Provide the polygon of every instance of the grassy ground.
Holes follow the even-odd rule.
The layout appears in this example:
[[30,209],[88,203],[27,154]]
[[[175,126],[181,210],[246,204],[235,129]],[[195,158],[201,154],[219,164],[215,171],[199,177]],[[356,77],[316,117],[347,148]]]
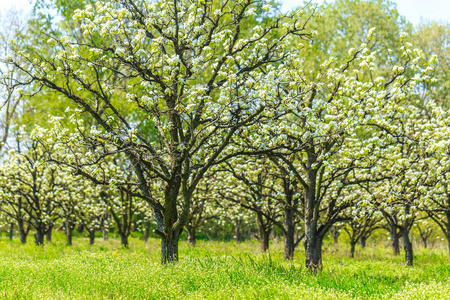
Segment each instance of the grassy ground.
[[418,250],[413,267],[403,267],[403,258],[390,256],[390,250],[380,246],[359,251],[355,259],[348,258],[347,246],[343,244],[338,247],[327,245],[324,255],[324,271],[316,277],[309,275],[303,267],[304,253],[299,249],[293,262],[283,262],[282,257],[282,243],[271,245],[270,255],[260,254],[258,242],[247,242],[237,246],[233,243],[213,242],[200,242],[196,249],[189,249],[184,241],[180,245],[180,262],[174,265],[160,266],[159,261],[159,240],[150,240],[146,245],[137,239],[131,239],[130,249],[121,249],[117,240],[102,241],[98,239],[95,246],[89,247],[85,238],[77,238],[73,247],[66,247],[60,235],[54,243],[40,247],[29,244],[22,246],[16,241],[10,242],[4,238],[0,239],[0,299],[282,299],[450,299],[450,267],[446,253],[442,250]]

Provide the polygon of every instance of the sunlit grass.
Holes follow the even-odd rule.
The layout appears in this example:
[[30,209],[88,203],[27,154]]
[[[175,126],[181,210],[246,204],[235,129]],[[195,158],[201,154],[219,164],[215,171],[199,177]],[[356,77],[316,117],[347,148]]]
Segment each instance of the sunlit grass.
[[237,245],[231,242],[200,241],[197,248],[188,248],[186,242],[180,243],[180,263],[163,266],[159,264],[159,241],[153,238],[146,244],[135,238],[131,239],[130,249],[123,249],[115,238],[105,241],[98,239],[95,246],[89,246],[86,238],[77,238],[73,247],[65,246],[62,235],[56,235],[55,242],[38,248],[32,244],[21,245],[16,241],[10,242],[3,237],[0,241],[0,298],[9,299],[288,299],[446,299],[450,293],[450,268],[446,254],[443,250],[418,250],[413,267],[403,267],[403,257],[392,257],[389,249],[381,246],[359,250],[355,259],[349,258],[347,244],[325,245],[324,270],[316,277],[309,275],[303,267],[304,253],[300,247],[293,262],[285,262],[282,258],[282,244],[272,244],[270,254],[261,254],[258,242],[248,242]]

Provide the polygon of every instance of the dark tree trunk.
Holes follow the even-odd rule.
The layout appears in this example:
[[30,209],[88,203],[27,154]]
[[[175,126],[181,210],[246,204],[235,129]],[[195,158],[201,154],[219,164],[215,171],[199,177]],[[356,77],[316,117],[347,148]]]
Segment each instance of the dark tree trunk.
[[309,234],[306,234],[305,249],[305,253],[306,267],[310,273],[315,274],[322,270],[322,237],[318,236],[317,234],[313,235]]
[[280,242],[279,241],[279,238],[277,234],[277,232],[275,227],[275,225],[272,229],[273,242],[276,243]]
[[28,232],[26,231],[24,227],[23,220],[19,219],[21,220],[18,220],[18,224],[19,238],[21,243],[24,244],[26,243],[27,236]]
[[409,231],[407,228],[403,228],[402,231],[402,236],[404,244],[405,256],[405,265],[411,266],[412,264],[413,266],[413,251],[412,244],[409,238]]
[[268,251],[269,247],[270,228],[264,224],[264,220],[262,214],[258,213],[257,214],[257,218],[259,230],[259,235],[261,246],[261,251],[264,252]]
[[39,227],[36,231],[35,235],[34,233],[35,240],[35,244],[39,246],[39,245],[43,245],[44,241],[44,233],[42,229],[40,228]]
[[360,243],[363,249],[366,247],[367,237],[363,235],[362,237],[361,235],[360,242]]
[[95,231],[94,229],[90,231],[89,232],[89,244],[92,245],[94,244],[95,240]]
[[65,229],[66,241],[67,245],[71,246],[72,244],[72,240],[74,225],[70,220],[66,220],[65,225]]
[[82,234],[84,230],[84,224],[79,224],[77,228],[78,229],[76,229],[79,234]]
[[264,252],[268,251],[269,249],[269,245],[270,231],[266,229],[262,229],[260,232],[261,246],[261,251]]
[[143,241],[146,242],[147,242],[149,236],[150,228],[150,222],[147,221],[145,224],[144,234],[142,238]]
[[[447,238],[448,245],[449,257],[450,255],[450,237]],[[449,233],[450,235],[450,232],[448,232]]]
[[399,248],[399,237],[397,231],[397,227],[394,225],[390,225],[391,247],[392,245],[393,253],[393,254],[397,256],[400,253]]
[[445,237],[447,237],[448,249],[448,254],[450,258],[450,224],[449,222],[450,220],[448,220],[446,226],[447,224],[447,233],[446,231],[447,236]]
[[338,240],[340,233],[340,228],[337,226],[333,226],[333,241],[334,245],[337,245],[338,244]]
[[287,233],[284,237],[284,259],[287,260],[291,260],[294,258],[295,244],[294,236],[292,235],[287,235]]
[[197,241],[196,236],[196,229],[192,227],[187,227],[188,239],[188,245],[191,247],[196,247],[197,243],[195,242]]
[[9,234],[9,239],[11,240],[13,239],[14,223],[10,223]]
[[238,245],[241,241],[241,237],[240,226],[240,221],[239,219],[235,221],[235,241]]
[[285,228],[284,237],[284,259],[287,260],[291,260],[294,258],[295,244],[295,231],[293,217],[294,219],[294,213],[292,209],[285,209],[284,214],[284,230]]
[[51,242],[52,238],[52,233],[53,225],[49,225],[48,229],[47,229],[45,234],[46,238],[46,242],[49,243]]
[[170,238],[164,237],[162,238],[161,243],[161,260],[163,264],[165,264],[178,261],[178,249],[179,235],[175,235],[175,232]]
[[350,254],[351,257],[354,258],[355,250],[356,242],[351,242],[350,245],[351,245]]
[[426,237],[422,237],[423,245],[424,243],[424,248],[427,249],[427,238]]
[[121,242],[121,246],[127,248],[128,248],[129,244],[128,243],[128,235],[126,234],[120,233]]
[[[309,188],[304,190],[305,192],[304,214],[305,232],[305,262],[306,268],[310,273],[315,275],[322,270],[322,244],[323,236],[318,230],[317,225],[319,214],[316,199],[316,187],[317,171],[312,168],[308,168],[307,175]],[[308,155],[308,165],[315,163],[315,155]]]

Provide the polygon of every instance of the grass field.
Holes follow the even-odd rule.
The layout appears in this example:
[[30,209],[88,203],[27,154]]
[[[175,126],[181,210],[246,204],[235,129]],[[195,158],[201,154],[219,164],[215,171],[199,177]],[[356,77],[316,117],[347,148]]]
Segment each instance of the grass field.
[[87,239],[77,238],[73,247],[65,247],[63,238],[56,236],[56,242],[39,248],[30,243],[24,246],[15,241],[11,242],[4,238],[0,239],[0,299],[450,299],[450,265],[446,253],[442,250],[417,250],[414,267],[403,267],[403,257],[390,256],[390,249],[381,246],[359,250],[355,259],[348,258],[346,245],[327,245],[324,254],[324,271],[316,277],[309,275],[303,267],[304,256],[301,248],[296,251],[294,262],[283,262],[282,257],[282,243],[271,245],[270,255],[260,253],[258,242],[246,242],[237,246],[231,242],[201,242],[196,249],[189,249],[185,241],[180,243],[180,263],[163,266],[159,264],[159,240],[153,239],[145,244],[137,239],[131,239],[130,249],[121,249],[117,240],[112,239],[108,241],[96,240],[96,246],[87,246]]

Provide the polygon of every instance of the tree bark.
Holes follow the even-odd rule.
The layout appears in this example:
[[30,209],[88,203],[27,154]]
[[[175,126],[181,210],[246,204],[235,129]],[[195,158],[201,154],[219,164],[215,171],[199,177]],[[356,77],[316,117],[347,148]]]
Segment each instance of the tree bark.
[[43,245],[44,241],[44,233],[42,229],[40,228],[39,227],[36,231],[35,235],[34,233],[35,240],[35,244],[39,246],[39,245]]
[[9,234],[9,239],[11,240],[13,239],[14,223],[12,222],[10,223]]
[[293,217],[294,219],[294,213],[292,209],[287,208],[284,212],[284,230],[285,228],[284,235],[284,259],[287,260],[291,260],[294,258],[295,244],[295,231]]
[[109,237],[108,236],[108,232],[107,230],[103,228],[102,232],[102,236],[104,241],[107,241]]
[[121,246],[127,248],[128,248],[129,244],[128,243],[128,235],[126,234],[120,233],[121,242]]
[[19,219],[18,221],[18,225],[19,237],[20,241],[22,244],[26,244],[27,235],[28,233],[25,229],[23,220]]
[[450,258],[450,238],[447,238],[448,246],[449,256]]
[[322,238],[316,234],[312,234],[308,231],[306,235],[305,248],[305,253],[306,267],[310,273],[315,275],[322,270]]
[[423,237],[422,236],[423,245],[424,243],[424,248],[427,249],[427,238]]
[[268,251],[269,249],[269,243],[270,231],[265,229],[263,229],[260,231],[261,247],[261,251],[264,252]]
[[89,244],[92,245],[94,244],[95,240],[95,230],[91,230],[90,232],[89,230]]
[[258,213],[257,212],[257,216],[259,231],[259,235],[261,246],[261,251],[264,252],[268,251],[269,249],[269,242],[270,232],[270,228],[265,225],[264,222],[262,214]]
[[351,257],[354,258],[355,250],[356,243],[355,242],[351,242],[350,245],[351,245],[350,254]]
[[145,224],[144,234],[142,238],[143,241],[146,242],[147,242],[149,236],[150,228],[150,222],[147,221]]
[[83,233],[84,229],[84,225],[83,224],[79,224],[77,228],[78,229],[76,229],[79,234]]
[[397,227],[394,225],[390,225],[391,247],[392,245],[393,253],[395,256],[399,255],[400,251],[399,250],[399,237],[397,231]]
[[334,245],[337,245],[338,244],[338,240],[340,233],[339,227],[337,226],[333,226],[333,241]]
[[188,239],[188,245],[191,247],[196,247],[197,243],[195,242],[197,241],[196,236],[196,229],[192,227],[188,226],[190,227],[187,227]]
[[72,240],[74,225],[70,220],[66,220],[65,225],[66,245],[71,246],[72,244]]
[[284,259],[287,260],[293,260],[294,256],[295,248],[295,242],[294,237],[295,236],[286,234],[284,237]]
[[413,251],[412,244],[409,238],[409,231],[407,228],[403,228],[402,231],[402,236],[404,244],[405,256],[405,265],[409,266],[413,265]]
[[449,224],[450,220],[450,212],[447,212],[447,216],[446,231],[446,237],[448,242],[448,246],[449,256],[450,258],[450,222]]
[[49,226],[45,233],[46,241],[48,243],[50,243],[52,239],[52,233],[53,225],[49,225]]
[[235,222],[235,240],[236,244],[240,244],[241,240],[240,223],[241,222],[238,218]]
[[161,241],[161,260],[163,264],[165,264],[178,261],[178,249],[179,235],[177,235],[173,234],[172,237],[168,238],[167,236],[163,237]]
[[362,237],[361,235],[360,242],[360,243],[363,249],[366,247],[367,237],[363,235]]

